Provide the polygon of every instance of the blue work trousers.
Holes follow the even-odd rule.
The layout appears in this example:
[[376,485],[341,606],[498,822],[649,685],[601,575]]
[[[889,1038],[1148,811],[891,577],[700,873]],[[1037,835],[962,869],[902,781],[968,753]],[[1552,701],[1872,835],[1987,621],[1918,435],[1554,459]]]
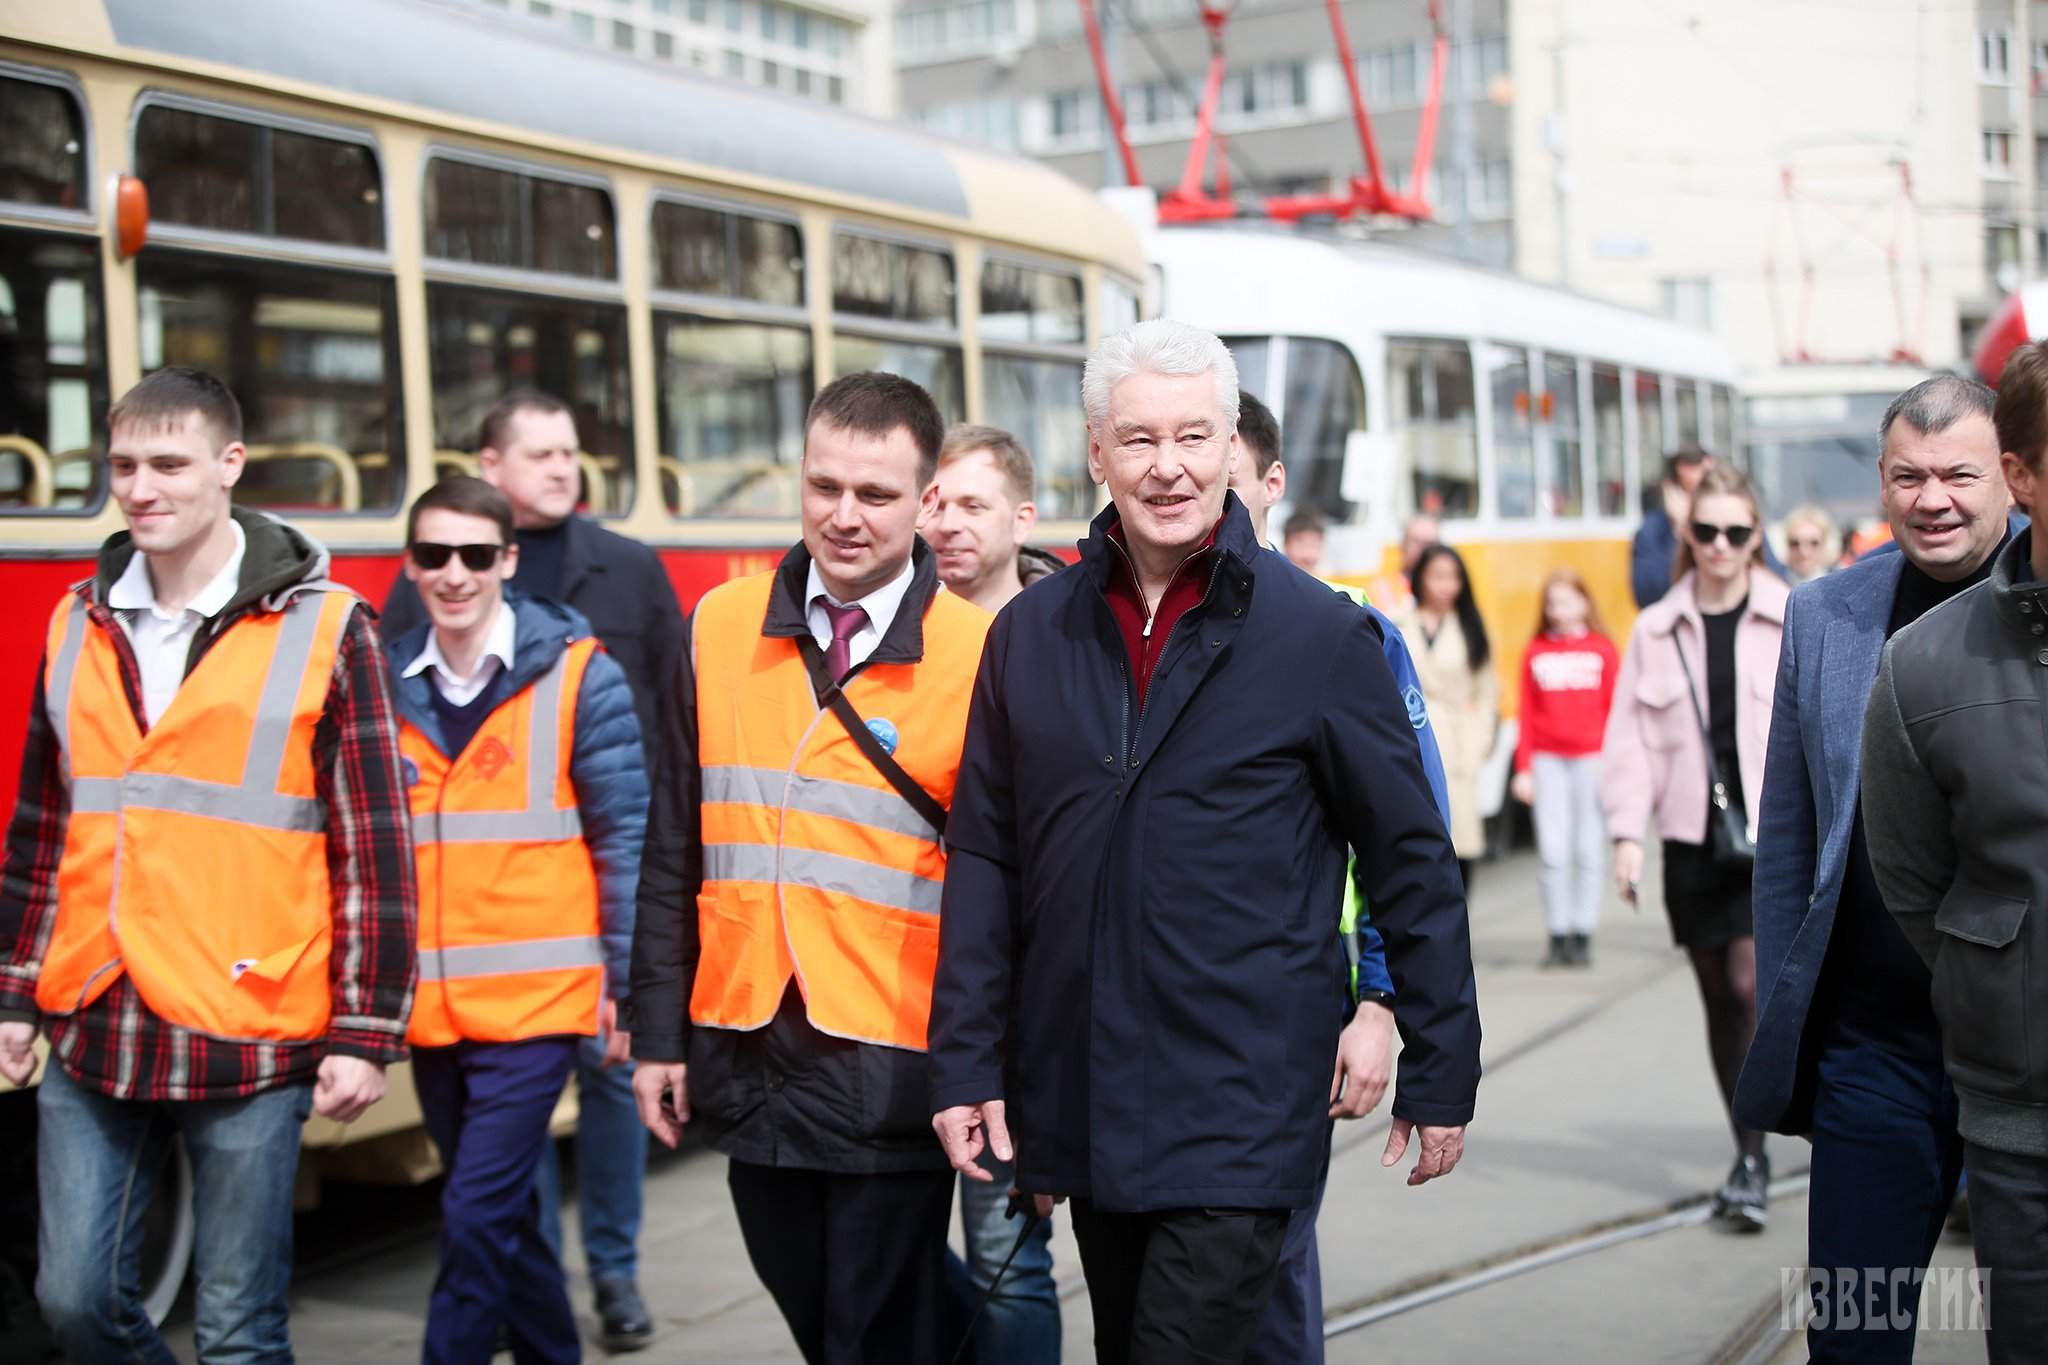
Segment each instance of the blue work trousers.
[[[637,1276],[637,1242],[643,1217],[643,1189],[649,1134],[641,1122],[631,1087],[633,1070],[631,1061],[604,1068],[602,1040],[592,1037],[579,1040],[576,1063],[579,1114],[574,1142],[579,1225],[587,1274],[592,1283],[606,1279],[634,1280]],[[560,1218],[561,1174],[553,1143],[544,1150],[539,1171],[544,1237],[559,1256],[561,1245]]]
[[424,1120],[447,1170],[442,1199],[442,1261],[430,1299],[423,1359],[431,1365],[488,1365],[502,1328],[518,1365],[560,1365],[581,1360],[581,1344],[559,1258],[542,1238],[536,1168],[548,1139],[548,1122],[574,1060],[575,1038],[555,1036],[505,1043],[473,1043],[413,1050],[413,1070]]

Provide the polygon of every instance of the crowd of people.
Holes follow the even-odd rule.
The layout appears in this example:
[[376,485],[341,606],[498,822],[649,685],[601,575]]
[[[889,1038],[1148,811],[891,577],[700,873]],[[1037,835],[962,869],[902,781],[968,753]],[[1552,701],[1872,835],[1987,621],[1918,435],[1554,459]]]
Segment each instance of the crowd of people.
[[[404,567],[379,620],[300,530],[231,501],[246,455],[233,394],[201,371],[159,369],[110,410],[109,485],[129,525],[49,615],[0,894],[0,1074],[24,1084],[51,1043],[40,1091],[41,1307],[74,1361],[171,1359],[135,1293],[141,1213],[176,1135],[191,1154],[200,1360],[289,1360],[290,1202],[300,1122],[359,1117],[403,1055],[443,1166],[441,1264],[427,1307],[424,1360],[580,1359],[561,1255],[550,1113],[574,1073],[582,1246],[607,1349],[644,1347],[654,1330],[636,1280],[646,1143],[694,1131],[720,1153],[745,1250],[807,1362],[1044,1365],[1061,1354],[1049,1213],[1067,1201],[1101,1361],[1319,1362],[1323,1309],[1315,1231],[1335,1125],[1391,1104],[1383,1163],[1419,1186],[1458,1167],[1481,1071],[1467,899],[1484,842],[1480,781],[1502,725],[1494,648],[1464,559],[1426,516],[1403,529],[1401,582],[1331,590],[1322,522],[1302,512],[1268,538],[1288,483],[1279,428],[1214,335],[1158,320],[1103,339],[1083,372],[1090,474],[1109,494],[1072,563],[1037,548],[1031,456],[999,428],[946,425],[918,384],[872,371],[833,380],[810,406],[800,469],[802,537],[772,570],[719,585],[684,615],[655,555],[578,515],[575,419],[547,394],[511,393],[483,423],[478,476],[438,482],[408,508]],[[1520,670],[1513,793],[1533,808],[1549,968],[1588,968],[1607,876],[1634,903],[1655,850],[1672,937],[1689,958],[1736,1153],[1714,1211],[1740,1230],[1768,1221],[1770,1131],[1812,1138],[1809,1255],[1817,1296],[1877,1274],[1894,1317],[1816,1317],[1814,1359],[1910,1359],[1912,1335],[1871,1330],[1911,1309],[1961,1170],[1968,1169],[1978,1260],[1993,1273],[1992,1361],[2048,1359],[2048,1075],[2040,983],[2048,799],[2023,762],[2048,701],[2048,555],[2016,516],[2048,477],[2048,344],[2018,351],[1999,390],[1939,377],[1902,394],[1883,418],[1878,490],[1896,548],[1825,575],[1839,547],[1824,513],[1789,514],[1779,564],[1748,478],[1695,447],[1674,452],[1634,550],[1638,618],[1618,649],[1583,577],[1550,571]],[[945,1250],[957,1200],[966,1256]]]

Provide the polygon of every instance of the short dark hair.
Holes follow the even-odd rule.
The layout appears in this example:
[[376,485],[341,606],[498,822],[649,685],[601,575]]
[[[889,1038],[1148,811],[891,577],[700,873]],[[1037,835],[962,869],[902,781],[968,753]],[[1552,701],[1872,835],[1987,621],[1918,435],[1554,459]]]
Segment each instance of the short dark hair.
[[108,409],[108,430],[127,424],[160,431],[177,425],[188,415],[196,413],[214,431],[219,448],[243,440],[243,420],[240,405],[229,388],[213,374],[191,367],[167,366],[151,372]]
[[1664,483],[1677,483],[1680,469],[1687,469],[1711,462],[1711,454],[1695,442],[1686,442],[1667,454],[1664,460],[1662,479]]
[[1262,479],[1281,455],[1280,427],[1272,411],[1249,391],[1240,390],[1239,398],[1240,406],[1237,431],[1241,442],[1251,453],[1255,474]]
[[1035,470],[1031,457],[1014,435],[1006,430],[988,425],[960,423],[946,429],[938,463],[941,468],[958,459],[980,451],[987,451],[1004,479],[1005,489],[1013,504],[1020,506],[1035,500]]
[[[1974,379],[1946,373],[1921,381],[1896,397],[1888,406],[1879,425],[1881,459],[1894,423],[1902,421],[1924,435],[1940,434],[1971,415],[1981,415],[1997,423],[2003,441],[2004,425],[1995,414],[2005,411],[2003,379],[2000,393],[1996,398],[1988,387]],[[2006,376],[2014,375],[2013,364],[2039,343],[2017,349],[2008,362]],[[2030,364],[2021,364],[2021,375],[2036,371],[2042,362],[2038,357]],[[2048,399],[2037,383],[2033,388],[2033,400],[2037,405]],[[2035,414],[2036,432],[2042,415]],[[2019,449],[2006,444],[2005,449]]]
[[930,484],[936,472],[946,427],[937,405],[925,389],[907,378],[878,371],[862,371],[839,377],[820,391],[812,401],[806,418],[806,431],[820,423],[878,440],[901,428],[908,431],[919,453],[917,486],[920,490]]
[[479,478],[458,474],[445,479],[427,489],[413,503],[408,513],[406,544],[414,544],[418,519],[424,510],[442,510],[491,519],[500,527],[502,544],[516,544],[513,507],[505,494],[495,486]]
[[2048,346],[2037,340],[2014,349],[2002,372],[1995,401],[1994,420],[2001,451],[2012,451],[2030,471],[2039,472],[2044,451],[2048,449]]
[[1299,534],[1327,535],[1327,527],[1324,518],[1312,508],[1303,508],[1294,512],[1287,520],[1282,536],[1282,543]]
[[546,415],[568,414],[573,420],[573,410],[567,402],[542,390],[528,387],[513,390],[502,397],[487,411],[480,424],[478,449],[502,449],[511,420],[520,413],[530,411]]

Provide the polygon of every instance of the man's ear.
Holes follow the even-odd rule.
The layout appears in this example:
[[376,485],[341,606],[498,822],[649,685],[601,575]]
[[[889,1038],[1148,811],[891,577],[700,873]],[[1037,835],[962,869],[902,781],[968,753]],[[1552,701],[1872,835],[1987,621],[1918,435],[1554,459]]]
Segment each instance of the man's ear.
[[1028,501],[1018,505],[1015,514],[1015,537],[1020,544],[1028,538],[1037,521],[1037,510],[1034,502]]
[[1088,450],[1087,467],[1091,481],[1100,486],[1106,484],[1106,463],[1095,431],[1091,428],[1088,433]]
[[222,466],[221,479],[221,487],[230,489],[236,485],[246,468],[247,448],[243,442],[236,441],[228,444],[221,452],[220,461]]
[[931,516],[936,510],[939,502],[939,488],[935,476],[925,487],[920,496],[920,504],[917,520],[921,523]]

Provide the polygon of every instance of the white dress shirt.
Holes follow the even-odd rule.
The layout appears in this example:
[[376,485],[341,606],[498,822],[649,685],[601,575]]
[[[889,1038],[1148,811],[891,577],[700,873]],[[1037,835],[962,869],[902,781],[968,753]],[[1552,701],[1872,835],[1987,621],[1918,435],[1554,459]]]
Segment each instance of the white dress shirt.
[[472,674],[467,679],[456,673],[439,648],[437,630],[430,627],[424,650],[402,670],[402,677],[410,678],[429,668],[433,669],[432,680],[441,697],[454,707],[466,706],[481,694],[500,670],[509,672],[513,666],[516,618],[510,605],[502,601],[488,631],[483,651]]
[[159,607],[144,553],[135,552],[120,578],[110,587],[107,603],[125,630],[138,660],[146,720],[153,727],[171,704],[184,677],[193,641],[202,624],[225,608],[237,594],[247,540],[239,523],[230,521],[234,549],[222,569],[181,610],[173,612]]
[[858,666],[870,656],[888,630],[900,608],[912,578],[912,563],[906,559],[903,569],[895,579],[856,601],[846,602],[829,595],[815,562],[809,566],[805,595],[807,622],[820,649],[829,649],[832,641],[831,621],[822,604],[826,600],[838,607],[861,606],[868,620],[849,639],[848,668]]

